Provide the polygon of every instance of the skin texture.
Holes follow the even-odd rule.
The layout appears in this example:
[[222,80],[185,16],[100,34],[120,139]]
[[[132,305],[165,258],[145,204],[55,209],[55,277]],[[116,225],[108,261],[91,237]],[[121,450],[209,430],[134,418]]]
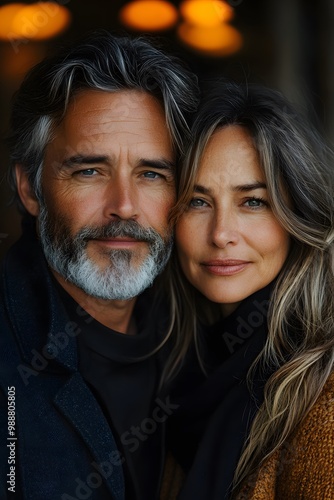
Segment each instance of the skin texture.
[[248,131],[240,126],[229,126],[217,130],[210,139],[204,153],[198,172],[193,198],[187,210],[179,219],[176,230],[176,240],[179,257],[183,271],[188,279],[201,293],[214,302],[222,304],[222,309],[225,316],[231,313],[242,300],[269,284],[278,274],[286,259],[289,249],[289,236],[276,219],[269,205],[264,175],[260,167],[257,154]]
[[[52,142],[46,148],[42,177],[42,187],[44,200],[51,217],[63,218],[73,237],[84,226],[100,226],[116,220],[135,220],[146,228],[153,228],[164,238],[169,234],[168,214],[175,200],[174,171],[174,154],[162,107],[155,98],[143,92],[130,90],[112,93],[97,91],[85,91],[77,95],[71,103],[64,119],[55,131]],[[121,332],[133,330],[130,321],[135,299],[124,301],[107,301],[89,296],[54,272],[56,278],[72,297],[100,322]],[[133,251],[132,265],[138,266],[148,254],[148,243],[124,239],[90,240],[87,246],[87,254],[102,269],[111,264],[105,254],[108,249],[124,249]],[[39,212],[39,204],[22,169],[17,165],[17,177],[20,196],[28,211],[36,217]]]

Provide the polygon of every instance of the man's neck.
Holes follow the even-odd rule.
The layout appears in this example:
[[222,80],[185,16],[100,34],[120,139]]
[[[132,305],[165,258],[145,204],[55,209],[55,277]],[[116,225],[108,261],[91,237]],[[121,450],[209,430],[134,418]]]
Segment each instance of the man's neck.
[[52,270],[54,276],[58,282],[73,299],[91,316],[96,320],[105,326],[120,333],[131,334],[136,334],[136,325],[133,316],[133,310],[136,302],[136,298],[128,300],[108,300],[96,298],[88,295],[82,290],[66,280],[56,272]]

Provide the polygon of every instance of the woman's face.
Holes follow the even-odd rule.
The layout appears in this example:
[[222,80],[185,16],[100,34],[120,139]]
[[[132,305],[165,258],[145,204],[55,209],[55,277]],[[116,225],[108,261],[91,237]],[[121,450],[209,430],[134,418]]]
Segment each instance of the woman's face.
[[207,298],[222,305],[224,315],[230,314],[242,300],[269,284],[278,274],[286,260],[289,248],[289,234],[282,227],[274,215],[269,205],[265,178],[259,164],[259,160],[250,135],[246,129],[240,126],[230,126],[217,130],[210,139],[204,153],[200,166],[192,199],[188,208],[179,220],[176,229],[176,243],[181,266],[188,280]]

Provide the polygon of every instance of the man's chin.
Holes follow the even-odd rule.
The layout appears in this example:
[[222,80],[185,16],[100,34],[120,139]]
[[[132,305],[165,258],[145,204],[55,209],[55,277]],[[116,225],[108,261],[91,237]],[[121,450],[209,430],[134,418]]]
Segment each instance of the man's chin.
[[130,267],[136,272],[142,265],[145,260],[148,256],[149,252],[137,252],[133,250],[124,249],[97,251],[92,252],[87,250],[86,255],[92,265],[102,273],[109,271],[114,267],[113,262],[114,259],[121,259],[127,262]]

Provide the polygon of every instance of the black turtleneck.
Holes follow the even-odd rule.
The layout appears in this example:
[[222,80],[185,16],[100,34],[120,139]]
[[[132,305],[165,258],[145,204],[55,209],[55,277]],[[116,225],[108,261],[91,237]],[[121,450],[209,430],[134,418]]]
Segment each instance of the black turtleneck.
[[134,335],[123,334],[106,327],[94,319],[75,302],[62,288],[58,287],[69,318],[77,323],[81,331],[78,337],[79,371],[91,389],[105,414],[122,455],[125,480],[126,500],[153,500],[158,498],[159,483],[164,453],[164,426],[163,409],[159,408],[159,399],[157,393],[163,362],[161,352],[157,355],[150,356],[150,354],[163,338],[163,322],[160,317],[158,322],[158,311],[152,309],[152,299],[147,291],[137,299],[134,312],[138,333]]

